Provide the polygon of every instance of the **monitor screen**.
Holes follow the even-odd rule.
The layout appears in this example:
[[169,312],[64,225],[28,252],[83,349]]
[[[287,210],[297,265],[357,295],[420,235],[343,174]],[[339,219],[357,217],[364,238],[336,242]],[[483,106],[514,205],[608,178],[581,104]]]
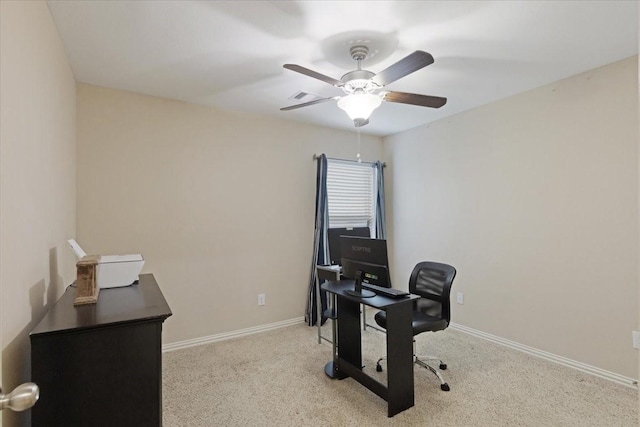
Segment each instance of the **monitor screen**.
[[361,237],[344,236],[340,238],[341,244],[342,262],[342,273],[346,278],[355,279],[360,271],[362,281],[375,285],[385,287],[391,287],[391,283],[389,273],[386,240]]
[[330,265],[340,265],[342,256],[341,249],[340,236],[352,236],[369,237],[371,236],[369,227],[355,227],[351,228],[328,228],[328,242],[330,258]]

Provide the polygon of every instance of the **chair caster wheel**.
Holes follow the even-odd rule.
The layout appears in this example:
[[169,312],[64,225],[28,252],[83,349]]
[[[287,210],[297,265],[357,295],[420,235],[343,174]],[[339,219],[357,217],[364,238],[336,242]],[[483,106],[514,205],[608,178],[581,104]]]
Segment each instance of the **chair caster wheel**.
[[442,362],[439,366],[440,371],[441,370],[445,370],[447,369],[447,365],[443,363]]
[[450,391],[450,388],[448,384],[446,383],[442,384],[441,385],[441,389],[444,391]]
[[377,364],[376,367],[376,371],[378,372],[382,372],[382,370],[383,370],[381,365],[379,364]]

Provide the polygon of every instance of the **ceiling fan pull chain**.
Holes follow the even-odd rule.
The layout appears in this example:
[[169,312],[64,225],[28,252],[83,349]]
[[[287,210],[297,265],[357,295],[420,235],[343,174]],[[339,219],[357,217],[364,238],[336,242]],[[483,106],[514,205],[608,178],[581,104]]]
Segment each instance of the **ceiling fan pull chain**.
[[360,152],[361,140],[361,132],[359,127],[357,127],[357,151],[356,158],[358,163],[361,163],[362,161]]

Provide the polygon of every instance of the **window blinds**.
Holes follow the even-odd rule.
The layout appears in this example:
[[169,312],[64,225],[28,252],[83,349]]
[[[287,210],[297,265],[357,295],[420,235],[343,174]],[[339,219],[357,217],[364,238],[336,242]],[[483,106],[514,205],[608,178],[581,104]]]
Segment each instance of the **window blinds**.
[[327,187],[329,228],[358,227],[371,227],[374,223],[375,207],[375,168],[370,163],[361,163],[328,159],[327,166]]

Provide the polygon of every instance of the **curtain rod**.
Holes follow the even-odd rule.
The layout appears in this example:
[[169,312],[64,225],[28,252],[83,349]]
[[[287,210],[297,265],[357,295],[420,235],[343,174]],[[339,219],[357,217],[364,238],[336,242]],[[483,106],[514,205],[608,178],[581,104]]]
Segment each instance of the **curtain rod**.
[[[340,161],[353,162],[360,163],[373,164],[376,162],[364,162],[366,161],[359,162],[355,160],[345,159],[333,158],[327,157],[327,159]],[[313,154],[313,160],[317,160],[320,156],[321,155]],[[382,162],[382,166],[385,167],[386,167],[386,162]]]

